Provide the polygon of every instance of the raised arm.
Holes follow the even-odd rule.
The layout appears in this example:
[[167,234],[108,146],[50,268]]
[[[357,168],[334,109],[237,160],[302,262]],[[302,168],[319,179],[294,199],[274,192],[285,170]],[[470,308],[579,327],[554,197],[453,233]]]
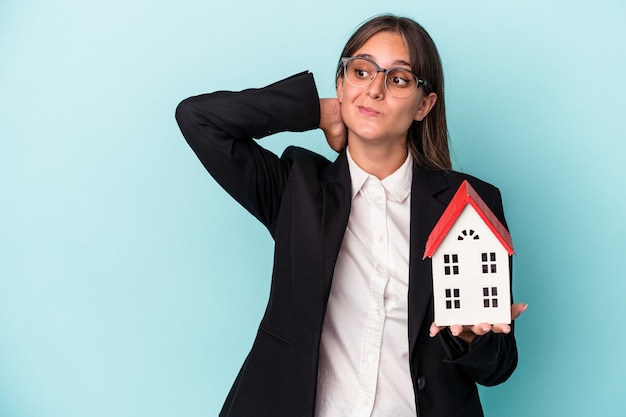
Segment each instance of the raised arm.
[[283,131],[303,131],[318,128],[320,120],[319,100],[312,74],[303,72],[265,87],[234,92],[221,91],[188,98],[179,104],[176,111],[176,118],[183,135],[206,169],[224,189],[269,228],[277,213],[283,189],[288,177],[289,163],[261,146],[254,140]]

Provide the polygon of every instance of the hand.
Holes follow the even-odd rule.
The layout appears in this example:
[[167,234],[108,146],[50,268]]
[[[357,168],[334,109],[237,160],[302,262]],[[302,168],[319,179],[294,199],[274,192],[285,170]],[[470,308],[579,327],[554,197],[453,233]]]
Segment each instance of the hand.
[[325,99],[320,99],[320,111],[321,115],[319,127],[323,130],[327,141],[330,147],[337,152],[339,152],[345,148],[347,144],[347,131],[342,119],[341,114],[340,102],[337,99],[327,98]]
[[[508,334],[511,330],[511,326],[509,324],[501,323],[492,325],[488,323],[481,323],[471,326],[451,325],[450,330],[452,335],[460,338],[467,343],[471,343],[476,336],[485,334],[489,332]],[[523,303],[516,303],[511,306],[511,319],[515,320],[527,309],[528,305]],[[444,326],[436,326],[434,322],[433,322],[430,328],[430,336],[433,337],[446,327]]]

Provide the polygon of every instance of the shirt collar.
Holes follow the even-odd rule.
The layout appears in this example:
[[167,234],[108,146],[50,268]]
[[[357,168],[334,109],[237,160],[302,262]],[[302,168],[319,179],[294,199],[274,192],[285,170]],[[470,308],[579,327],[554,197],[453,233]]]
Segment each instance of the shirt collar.
[[352,185],[352,198],[354,198],[362,188],[368,179],[372,179],[381,183],[386,190],[387,198],[395,201],[402,202],[410,195],[412,179],[412,158],[409,152],[404,163],[395,171],[381,181],[374,176],[368,173],[358,166],[351,156],[349,149],[346,149],[347,156]]

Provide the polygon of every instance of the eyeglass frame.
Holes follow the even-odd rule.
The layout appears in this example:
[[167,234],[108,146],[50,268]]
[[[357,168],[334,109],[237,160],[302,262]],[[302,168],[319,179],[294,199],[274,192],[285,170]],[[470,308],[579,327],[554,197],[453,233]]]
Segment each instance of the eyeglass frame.
[[[385,75],[384,83],[385,89],[392,97],[399,99],[403,99],[411,97],[422,85],[427,93],[431,93],[432,89],[426,80],[419,77],[412,71],[406,68],[398,67],[394,67],[387,69],[381,67],[374,61],[368,57],[360,56],[354,56],[352,57],[341,57],[341,61],[343,72],[343,76],[346,81],[355,87],[359,88],[368,86],[375,80],[378,73],[383,72]],[[395,97],[389,90],[387,83],[387,77],[392,70],[402,70],[407,71],[413,75],[416,81],[416,88],[408,96],[401,98]],[[375,73],[373,77],[371,77],[370,81],[363,85],[359,86],[353,85],[347,78],[347,66],[352,60],[361,59],[370,62],[375,67]]]

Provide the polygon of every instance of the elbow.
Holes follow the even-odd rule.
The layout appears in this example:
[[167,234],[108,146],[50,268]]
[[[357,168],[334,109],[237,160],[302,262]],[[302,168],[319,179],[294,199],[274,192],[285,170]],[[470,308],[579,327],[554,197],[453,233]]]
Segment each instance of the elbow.
[[178,104],[175,111],[175,119],[184,135],[186,130],[189,126],[193,124],[193,117],[192,115],[196,112],[193,110],[193,106],[191,98],[187,98]]
[[485,386],[495,386],[507,381],[516,369],[518,362],[518,353],[515,341],[510,335],[500,335],[500,345],[497,353],[494,357],[493,367],[480,378],[476,382]]
[[517,362],[517,357],[510,364],[510,366],[506,369],[502,370],[496,374],[493,374],[486,378],[482,380],[476,381],[481,385],[488,387],[493,387],[506,382],[513,373],[516,368]]

